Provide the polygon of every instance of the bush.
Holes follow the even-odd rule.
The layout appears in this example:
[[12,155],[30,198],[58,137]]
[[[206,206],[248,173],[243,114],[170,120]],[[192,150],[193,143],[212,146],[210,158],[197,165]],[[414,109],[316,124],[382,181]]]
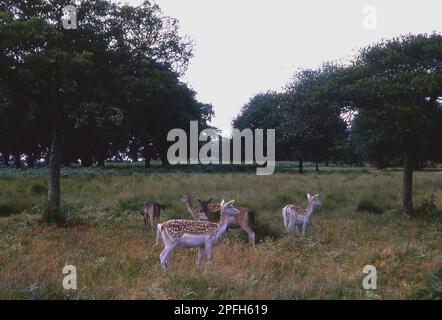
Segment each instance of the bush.
[[274,229],[268,222],[264,222],[260,220],[255,220],[255,222],[252,226],[252,229],[255,233],[255,238],[256,242],[260,241],[266,239],[264,238],[278,239],[281,235],[279,231]]
[[47,203],[43,204],[39,204],[33,207],[32,210],[33,212],[41,215],[44,222],[48,224],[52,224],[55,223],[60,226],[67,226],[67,221],[69,214],[69,210],[65,207],[62,205],[58,208],[53,208],[49,207]]
[[44,185],[39,183],[33,183],[31,186],[30,191],[32,194],[37,195],[42,195],[47,193],[48,191],[47,186]]
[[119,200],[118,204],[118,208],[123,211],[136,211],[140,210],[143,206],[145,201],[144,197],[138,196],[133,196],[135,197],[124,198]]
[[418,214],[433,214],[438,212],[437,207],[435,203],[435,196],[433,193],[430,197],[430,198],[425,199],[415,210],[415,213]]
[[30,205],[27,203],[26,199],[15,197],[8,197],[10,198],[6,198],[0,199],[0,216],[6,216],[20,213],[24,210],[30,209]]
[[377,214],[381,214],[384,213],[384,209],[379,205],[375,199],[364,198],[360,200],[357,206],[356,210],[360,212],[368,212]]

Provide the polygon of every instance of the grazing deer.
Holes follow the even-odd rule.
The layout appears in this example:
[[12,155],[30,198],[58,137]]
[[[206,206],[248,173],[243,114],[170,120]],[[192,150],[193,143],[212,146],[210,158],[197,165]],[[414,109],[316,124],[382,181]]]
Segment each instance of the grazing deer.
[[191,196],[188,192],[187,194],[183,195],[180,199],[181,202],[186,204],[188,210],[191,215],[192,215],[193,219],[199,221],[199,220],[203,220],[207,221],[209,220],[201,205],[195,205],[192,200]]
[[316,206],[322,205],[319,198],[319,194],[312,196],[309,194],[307,194],[308,203],[306,209],[304,209],[292,204],[286,205],[282,210],[282,214],[284,221],[284,225],[287,232],[290,232],[294,226],[299,227],[302,225],[302,234],[304,237],[307,223],[309,218]]
[[[239,213],[237,216],[231,216],[229,219],[228,228],[235,229],[240,228],[245,231],[248,235],[249,241],[254,247],[255,243],[255,234],[250,226],[254,224],[254,213],[249,209],[245,207],[238,207]],[[206,201],[197,199],[207,216],[210,221],[219,221],[220,217],[220,205],[216,204],[210,204],[212,198]]]
[[140,210],[140,214],[144,216],[144,221],[145,229],[147,229],[147,224],[149,223],[150,224],[153,231],[156,229],[156,225],[155,220],[159,222],[160,213],[161,209],[165,210],[165,207],[155,202],[145,202],[143,208]]
[[160,259],[163,270],[170,266],[170,254],[177,246],[192,247],[198,247],[197,263],[199,263],[205,253],[208,262],[211,260],[211,253],[212,247],[221,237],[227,228],[229,217],[237,215],[239,211],[233,205],[234,199],[226,203],[222,200],[220,207],[220,220],[218,223],[207,221],[202,221],[179,219],[169,220],[158,225],[157,230],[157,244],[160,236],[165,246],[160,255]]

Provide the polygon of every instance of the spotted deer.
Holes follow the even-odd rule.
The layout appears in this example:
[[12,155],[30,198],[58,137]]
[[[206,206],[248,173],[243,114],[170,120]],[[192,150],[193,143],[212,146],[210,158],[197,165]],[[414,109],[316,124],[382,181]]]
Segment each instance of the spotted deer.
[[145,229],[147,229],[147,224],[149,223],[153,231],[156,229],[156,225],[155,220],[159,223],[159,220],[161,209],[165,210],[164,206],[158,203],[154,202],[145,202],[143,208],[139,211],[142,216],[143,214],[144,220]]
[[193,219],[198,221],[201,220],[207,221],[209,220],[206,214],[201,205],[195,205],[193,201],[191,196],[190,193],[186,193],[188,194],[183,195],[180,199],[181,202],[186,204],[187,209],[193,218]]
[[286,231],[289,232],[295,227],[302,227],[302,235],[304,236],[309,217],[317,206],[322,205],[319,198],[319,194],[312,196],[309,194],[307,194],[308,203],[306,209],[301,208],[293,204],[286,205],[282,210],[282,214]]
[[[243,230],[248,234],[249,241],[254,247],[255,243],[255,234],[251,227],[254,222],[254,212],[248,208],[244,207],[238,207],[239,213],[237,216],[231,216],[229,219],[228,228],[235,229],[241,228]],[[212,200],[211,198],[208,200],[201,200],[197,199],[206,215],[210,221],[219,221],[220,217],[220,208],[219,204],[209,204]]]
[[179,219],[170,220],[157,225],[157,235],[156,239],[158,244],[160,236],[165,246],[160,255],[160,259],[163,270],[170,266],[170,254],[177,246],[192,247],[198,247],[197,262],[199,264],[205,253],[208,262],[212,256],[211,250],[225,232],[227,228],[229,217],[236,216],[240,211],[233,206],[234,199],[226,203],[222,200],[220,207],[220,219],[218,223],[207,221],[202,221]]

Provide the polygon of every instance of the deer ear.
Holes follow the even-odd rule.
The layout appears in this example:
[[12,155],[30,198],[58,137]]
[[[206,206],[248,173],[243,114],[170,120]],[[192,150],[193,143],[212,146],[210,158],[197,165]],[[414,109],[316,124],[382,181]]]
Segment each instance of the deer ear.
[[313,197],[315,197],[319,198],[319,194],[317,194]]
[[233,204],[235,200],[231,200],[229,201],[224,205],[232,205]]
[[201,204],[202,204],[201,200],[198,198],[197,197],[197,201]]
[[206,202],[210,203],[212,200],[212,198],[211,198]]
[[308,192],[307,194],[307,199],[310,200],[311,198],[311,196]]
[[222,199],[220,206],[223,207],[224,205],[224,199]]

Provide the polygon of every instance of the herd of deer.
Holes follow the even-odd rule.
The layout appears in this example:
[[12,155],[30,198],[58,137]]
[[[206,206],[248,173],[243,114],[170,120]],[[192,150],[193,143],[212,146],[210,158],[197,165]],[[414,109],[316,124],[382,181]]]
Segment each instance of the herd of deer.
[[[192,247],[198,247],[197,262],[198,264],[205,254],[207,261],[211,261],[211,251],[213,246],[229,228],[240,228],[248,234],[249,241],[254,247],[255,241],[255,234],[251,227],[254,222],[254,212],[248,208],[244,207],[240,207],[236,208],[233,204],[234,200],[226,202],[223,200],[218,204],[210,204],[212,199],[206,200],[197,199],[199,204],[194,203],[189,193],[180,198],[180,201],[185,204],[189,212],[194,220],[182,219],[172,219],[159,224],[160,211],[165,207],[156,202],[146,202],[140,212],[144,217],[145,228],[149,223],[153,231],[156,231],[156,246],[161,238],[165,246],[160,255],[160,259],[163,270],[170,266],[170,254],[177,246]],[[299,207],[292,204],[286,205],[282,210],[283,221],[286,231],[289,232],[295,228],[301,228],[303,236],[305,233],[305,229],[309,218],[315,207],[321,204],[318,194],[313,196],[307,194],[308,205],[305,209]]]

